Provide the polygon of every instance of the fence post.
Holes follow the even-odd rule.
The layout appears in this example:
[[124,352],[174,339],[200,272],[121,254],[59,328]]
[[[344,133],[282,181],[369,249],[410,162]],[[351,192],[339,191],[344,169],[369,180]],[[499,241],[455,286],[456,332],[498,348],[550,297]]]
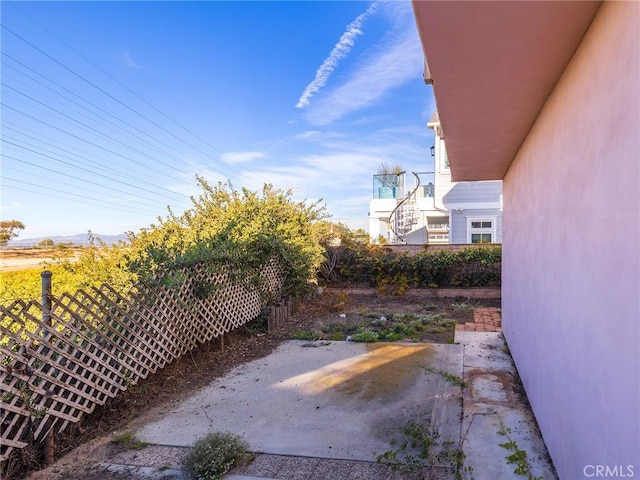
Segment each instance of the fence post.
[[268,332],[273,332],[276,328],[277,308],[275,305],[271,305],[270,308],[270,315],[268,319]]
[[[41,272],[42,290],[42,323],[47,326],[51,327],[51,309],[52,303],[51,299],[52,285],[52,272],[47,270]],[[45,338],[47,337],[47,332],[46,329],[42,336]]]
[[[41,272],[42,294],[42,323],[47,327],[51,327],[52,289],[52,272],[47,270]],[[46,435],[45,444],[45,462],[48,466],[55,462],[55,449],[54,428],[53,425]],[[47,339],[48,335],[48,330],[45,328],[42,334],[43,339]]]

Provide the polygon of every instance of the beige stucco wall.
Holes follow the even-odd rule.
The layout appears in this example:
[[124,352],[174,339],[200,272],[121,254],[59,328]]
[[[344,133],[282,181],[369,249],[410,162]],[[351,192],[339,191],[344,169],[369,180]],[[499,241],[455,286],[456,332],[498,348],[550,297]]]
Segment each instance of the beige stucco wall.
[[640,477],[640,216],[640,145],[640,54],[640,2],[605,2],[504,178],[503,273],[503,324],[504,332],[557,471],[562,479],[596,478],[597,466],[610,468],[608,478],[628,478],[630,466],[634,477]]

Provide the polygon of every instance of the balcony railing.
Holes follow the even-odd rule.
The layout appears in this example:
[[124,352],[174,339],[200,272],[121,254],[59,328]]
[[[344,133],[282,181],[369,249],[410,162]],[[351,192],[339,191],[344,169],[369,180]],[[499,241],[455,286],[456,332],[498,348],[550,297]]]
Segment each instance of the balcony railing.
[[449,225],[448,223],[436,224],[431,224],[431,223],[427,225],[427,227],[429,231],[440,230],[448,231],[449,229]]
[[420,186],[416,192],[416,196],[419,198],[434,198],[435,194],[435,176],[434,172],[420,172],[416,174],[420,180]]
[[379,174],[373,176],[373,199],[400,199],[404,198],[405,184],[405,172],[395,174]]

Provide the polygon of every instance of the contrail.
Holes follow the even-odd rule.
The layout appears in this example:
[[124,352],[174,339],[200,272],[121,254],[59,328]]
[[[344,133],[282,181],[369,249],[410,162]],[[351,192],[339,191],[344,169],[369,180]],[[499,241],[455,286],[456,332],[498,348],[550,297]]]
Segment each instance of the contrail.
[[362,25],[367,18],[374,13],[377,7],[377,2],[371,5],[368,9],[349,24],[337,43],[317,71],[314,80],[307,86],[296,104],[296,108],[302,108],[309,104],[310,98],[316,93],[325,85],[341,59],[343,59],[350,51],[354,45],[356,37],[363,33],[361,29]]

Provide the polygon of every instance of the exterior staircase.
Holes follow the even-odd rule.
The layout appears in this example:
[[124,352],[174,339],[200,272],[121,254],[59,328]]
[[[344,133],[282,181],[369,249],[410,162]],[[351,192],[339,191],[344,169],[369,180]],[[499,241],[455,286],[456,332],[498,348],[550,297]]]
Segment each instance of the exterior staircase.
[[390,226],[394,236],[393,243],[404,243],[408,234],[413,231],[419,220],[419,211],[416,200],[416,192],[420,186],[420,177],[414,172],[412,172],[416,179],[416,184],[413,190],[404,198],[400,200],[395,208],[391,213],[389,220]]

